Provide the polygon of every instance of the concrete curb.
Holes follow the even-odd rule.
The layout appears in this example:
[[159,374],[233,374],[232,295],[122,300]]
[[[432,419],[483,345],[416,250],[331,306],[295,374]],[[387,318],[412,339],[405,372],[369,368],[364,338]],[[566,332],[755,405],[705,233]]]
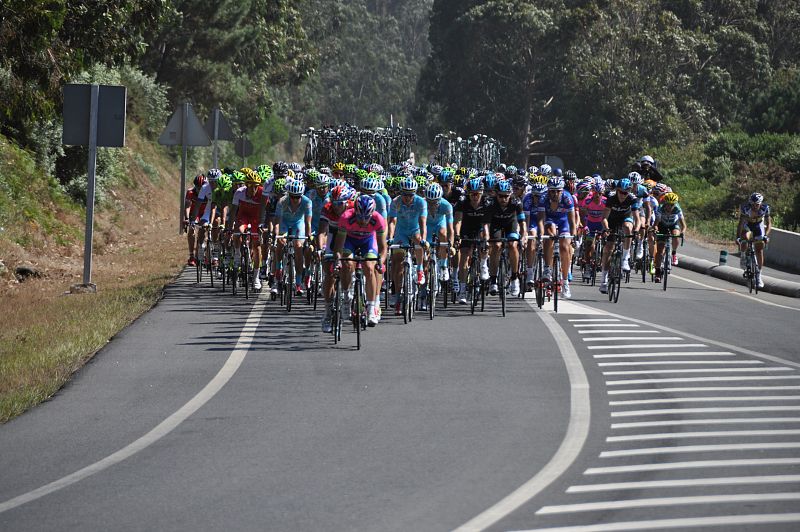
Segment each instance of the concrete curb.
[[[679,258],[679,263],[678,267],[714,277],[733,283],[741,285],[746,285],[741,269],[728,266],[721,266],[714,262],[681,254],[678,254]],[[778,279],[764,275],[762,277],[765,287],[758,290],[781,295],[796,298],[800,298],[800,283]]]

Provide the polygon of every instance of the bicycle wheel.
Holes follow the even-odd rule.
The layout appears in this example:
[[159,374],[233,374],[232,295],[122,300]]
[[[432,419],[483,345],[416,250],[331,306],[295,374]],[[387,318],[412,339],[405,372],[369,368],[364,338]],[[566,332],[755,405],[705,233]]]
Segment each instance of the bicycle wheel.
[[287,258],[287,264],[284,273],[284,289],[286,300],[286,308],[287,312],[291,312],[294,287],[294,257],[292,256]]
[[246,299],[249,299],[250,279],[249,280],[250,260],[250,251],[248,247],[245,253],[243,253],[242,258],[242,273],[244,281],[245,293]]
[[449,301],[451,284],[452,280],[452,272],[450,272],[449,260],[445,267],[448,274],[448,281],[442,281],[440,285],[443,298],[443,307],[446,309],[448,306]]
[[203,261],[203,257],[198,257],[196,260],[196,280],[197,284],[200,284],[202,279],[202,271],[203,267],[202,265]]
[[649,254],[648,246],[646,240],[643,244],[643,256],[641,262],[641,268],[642,282],[646,284],[646,278],[649,268],[650,259]]
[[407,307],[408,317],[408,322],[412,322],[416,310],[416,306],[418,303],[418,286],[415,280],[415,271],[411,265],[409,265],[408,274],[409,299],[409,303]]
[[538,308],[542,308],[544,303],[545,295],[545,290],[543,278],[543,257],[538,256],[537,261],[537,267],[535,271],[535,280],[534,287],[536,300]]
[[362,295],[361,277],[357,272],[356,274],[354,292],[353,311],[351,315],[357,338],[357,349],[360,350],[361,346],[361,333]]
[[428,269],[429,275],[427,287],[427,298],[429,318],[433,320],[435,316],[435,306],[438,283],[438,265],[435,257],[432,257],[429,261],[429,267]]
[[[558,312],[558,300],[561,287],[561,262],[559,253],[554,253],[553,262],[553,271],[552,275],[553,279],[553,286],[552,290],[553,296],[553,302],[554,312]],[[554,247],[558,245],[557,242]]]
[[334,298],[332,304],[332,329],[334,340],[334,344],[337,344],[341,338],[342,316],[342,297],[341,284],[338,275],[335,282]]
[[409,282],[410,276],[408,263],[404,261],[402,268],[402,284],[401,293],[402,301],[401,305],[403,316],[404,324],[407,324],[409,320],[409,308],[412,303],[410,300],[410,289]]
[[504,254],[501,254],[500,263],[498,269],[498,277],[497,279],[499,287],[499,292],[501,304],[501,312],[503,317],[507,316],[506,315],[506,272],[505,272],[508,267]]
[[209,276],[210,282],[211,287],[214,288],[214,281],[215,273],[213,264],[212,259],[212,242],[210,236],[210,228],[207,232],[209,236],[207,237],[206,254],[208,260],[207,265],[207,272]]
[[473,256],[469,271],[468,280],[468,287],[471,299],[471,314],[474,314],[476,305],[477,305],[479,297],[479,284],[476,258]]
[[228,270],[229,275],[228,280],[231,286],[233,296],[237,295],[237,286],[238,282],[239,268],[236,267],[234,263],[231,263],[230,267]]

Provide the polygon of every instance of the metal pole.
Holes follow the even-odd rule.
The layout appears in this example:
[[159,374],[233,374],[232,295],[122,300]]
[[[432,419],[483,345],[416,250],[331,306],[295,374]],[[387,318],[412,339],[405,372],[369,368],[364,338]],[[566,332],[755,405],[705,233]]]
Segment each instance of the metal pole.
[[84,260],[83,285],[91,285],[92,263],[93,235],[93,214],[95,199],[95,182],[96,166],[97,144],[97,128],[99,89],[99,84],[92,84],[91,89],[89,135],[88,166],[88,176],[86,206],[86,216]]
[[213,168],[218,168],[218,145],[219,123],[219,117],[220,109],[215,107],[213,111]]
[[182,147],[181,170],[181,175],[180,198],[179,203],[180,207],[179,220],[179,234],[182,234],[184,228],[182,223],[185,213],[186,175],[186,165],[188,153],[187,138],[188,108],[189,110],[189,102],[184,102],[182,109],[181,126],[181,141]]

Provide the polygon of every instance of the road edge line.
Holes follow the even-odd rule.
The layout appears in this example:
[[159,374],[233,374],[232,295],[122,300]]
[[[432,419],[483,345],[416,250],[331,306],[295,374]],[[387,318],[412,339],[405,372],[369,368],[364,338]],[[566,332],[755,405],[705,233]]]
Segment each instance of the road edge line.
[[[478,532],[490,527],[528,502],[546,488],[571,466],[581,451],[588,437],[591,415],[589,384],[587,376],[576,350],[564,330],[547,311],[534,311],[544,323],[555,340],[566,367],[570,383],[570,417],[566,433],[558,449],[545,466],[533,477],[494,505],[464,524],[455,529],[456,532]],[[530,300],[525,301],[532,307]]]
[[214,397],[229,381],[240,367],[248,352],[251,343],[255,337],[255,332],[262,318],[266,305],[260,305],[268,290],[259,295],[243,327],[236,345],[223,366],[211,380],[194,396],[180,408],[144,435],[112,454],[77,471],[38,488],[27,492],[0,503],[0,514],[69,486],[121,462],[153,444],[171,432]]

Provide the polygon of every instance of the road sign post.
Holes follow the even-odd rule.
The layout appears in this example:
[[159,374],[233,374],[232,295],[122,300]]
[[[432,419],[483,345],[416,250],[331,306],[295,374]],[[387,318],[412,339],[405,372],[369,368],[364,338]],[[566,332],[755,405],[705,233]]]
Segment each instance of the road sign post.
[[92,283],[93,221],[96,187],[96,169],[97,147],[125,147],[125,125],[127,92],[125,87],[93,84],[69,84],[64,87],[64,98],[62,142],[66,145],[88,145],[86,208],[83,283],[72,287],[71,292],[96,292],[96,285]]
[[189,146],[210,146],[211,142],[202,124],[194,112],[190,103],[184,102],[176,110],[171,117],[167,126],[158,139],[160,145],[182,145],[180,187],[179,210],[179,235],[183,232],[183,221],[185,214],[186,176],[186,166]]

